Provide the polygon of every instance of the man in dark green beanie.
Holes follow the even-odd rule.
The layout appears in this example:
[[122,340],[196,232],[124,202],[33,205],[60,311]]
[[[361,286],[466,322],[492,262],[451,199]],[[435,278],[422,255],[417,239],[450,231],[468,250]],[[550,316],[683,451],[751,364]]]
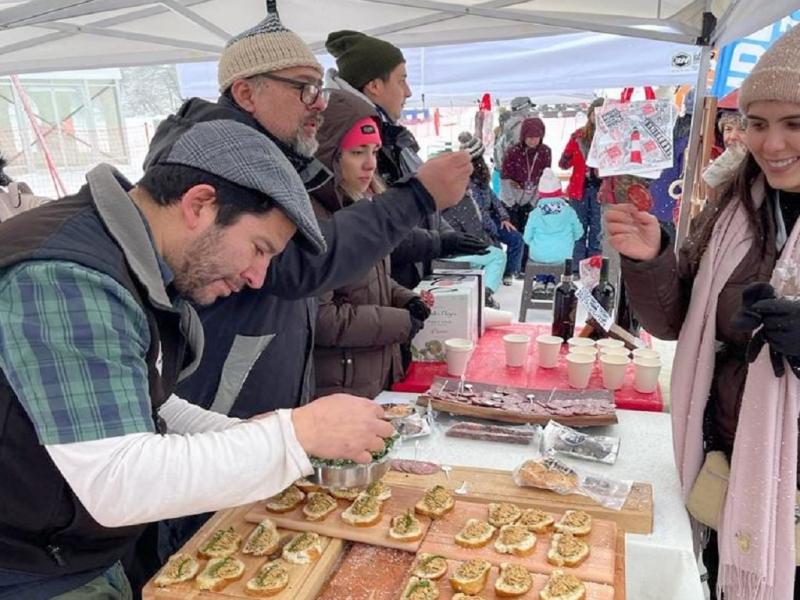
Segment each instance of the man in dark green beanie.
[[[381,135],[383,142],[378,158],[378,173],[389,186],[414,174],[422,162],[417,154],[419,146],[410,131],[398,123],[406,99],[412,95],[408,85],[405,59],[401,50],[390,43],[356,31],[342,30],[329,34],[325,47],[336,60],[338,71],[329,71],[330,87],[335,87],[351,92],[368,101],[376,107],[382,119]],[[392,277],[403,286],[413,290],[422,278],[432,273],[431,260],[444,257],[487,253],[487,245],[481,239],[454,230],[437,212],[430,215],[392,254]]]

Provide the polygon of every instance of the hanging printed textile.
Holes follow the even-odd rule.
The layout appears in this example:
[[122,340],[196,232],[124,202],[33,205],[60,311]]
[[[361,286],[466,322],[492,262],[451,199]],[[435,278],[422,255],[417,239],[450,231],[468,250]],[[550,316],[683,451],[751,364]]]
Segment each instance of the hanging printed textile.
[[620,101],[608,100],[595,110],[596,128],[587,162],[590,167],[598,168],[600,177],[628,174],[649,178],[657,178],[660,171],[673,165],[673,140],[672,133],[675,117],[674,105],[669,99],[657,100],[651,88],[645,88],[647,99],[640,101],[630,101],[633,92],[632,88],[626,88]]

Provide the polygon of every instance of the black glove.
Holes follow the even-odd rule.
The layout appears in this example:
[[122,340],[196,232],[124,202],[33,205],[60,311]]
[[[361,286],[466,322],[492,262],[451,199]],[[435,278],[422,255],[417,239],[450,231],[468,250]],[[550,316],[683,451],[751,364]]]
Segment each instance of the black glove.
[[416,336],[418,332],[424,328],[424,321],[420,320],[416,318],[409,312],[409,316],[411,324],[411,329],[408,340],[411,341]]
[[420,297],[414,297],[406,303],[405,308],[413,318],[423,322],[430,316],[431,312],[429,307],[424,303]]
[[478,237],[464,233],[453,231],[449,231],[441,234],[441,246],[442,256],[469,255],[482,255],[489,253],[489,243]]
[[800,378],[800,302],[777,297],[771,285],[764,283],[755,283],[744,289],[742,306],[731,321],[732,327],[740,331],[752,331],[759,328],[753,335],[748,345],[746,355],[748,362],[753,362],[761,351],[765,343],[769,344],[771,361],[775,375],[780,378],[785,372],[783,358],[785,357],[795,375]]

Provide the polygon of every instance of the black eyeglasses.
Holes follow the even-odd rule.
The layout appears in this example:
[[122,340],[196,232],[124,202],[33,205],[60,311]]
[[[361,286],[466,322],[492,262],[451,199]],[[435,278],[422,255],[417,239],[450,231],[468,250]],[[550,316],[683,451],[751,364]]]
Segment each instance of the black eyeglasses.
[[300,96],[301,102],[307,106],[313,106],[322,95],[326,101],[328,96],[328,90],[322,89],[322,81],[311,82],[287,78],[268,73],[265,73],[260,76],[268,79],[284,83],[300,90]]

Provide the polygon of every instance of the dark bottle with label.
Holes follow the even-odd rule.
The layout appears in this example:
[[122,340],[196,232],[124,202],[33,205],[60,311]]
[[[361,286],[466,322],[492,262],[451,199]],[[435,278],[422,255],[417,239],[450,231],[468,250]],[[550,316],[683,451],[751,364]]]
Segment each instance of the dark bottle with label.
[[578,301],[576,294],[577,289],[572,280],[572,259],[565,259],[564,273],[561,277],[561,283],[556,287],[553,302],[553,312],[552,335],[561,337],[565,341],[575,335],[575,326],[577,306]]
[[[615,296],[616,296],[616,290],[613,284],[609,280],[609,259],[605,257],[602,260],[600,277],[598,283],[594,288],[591,293],[595,299],[609,315],[613,316]],[[591,324],[593,330],[591,336],[594,340],[606,335],[600,324],[592,318],[588,318],[587,323]]]
[[629,302],[627,290],[624,282],[620,282],[619,299],[616,320],[616,324],[634,336],[638,337],[640,330],[640,325],[633,312]]

